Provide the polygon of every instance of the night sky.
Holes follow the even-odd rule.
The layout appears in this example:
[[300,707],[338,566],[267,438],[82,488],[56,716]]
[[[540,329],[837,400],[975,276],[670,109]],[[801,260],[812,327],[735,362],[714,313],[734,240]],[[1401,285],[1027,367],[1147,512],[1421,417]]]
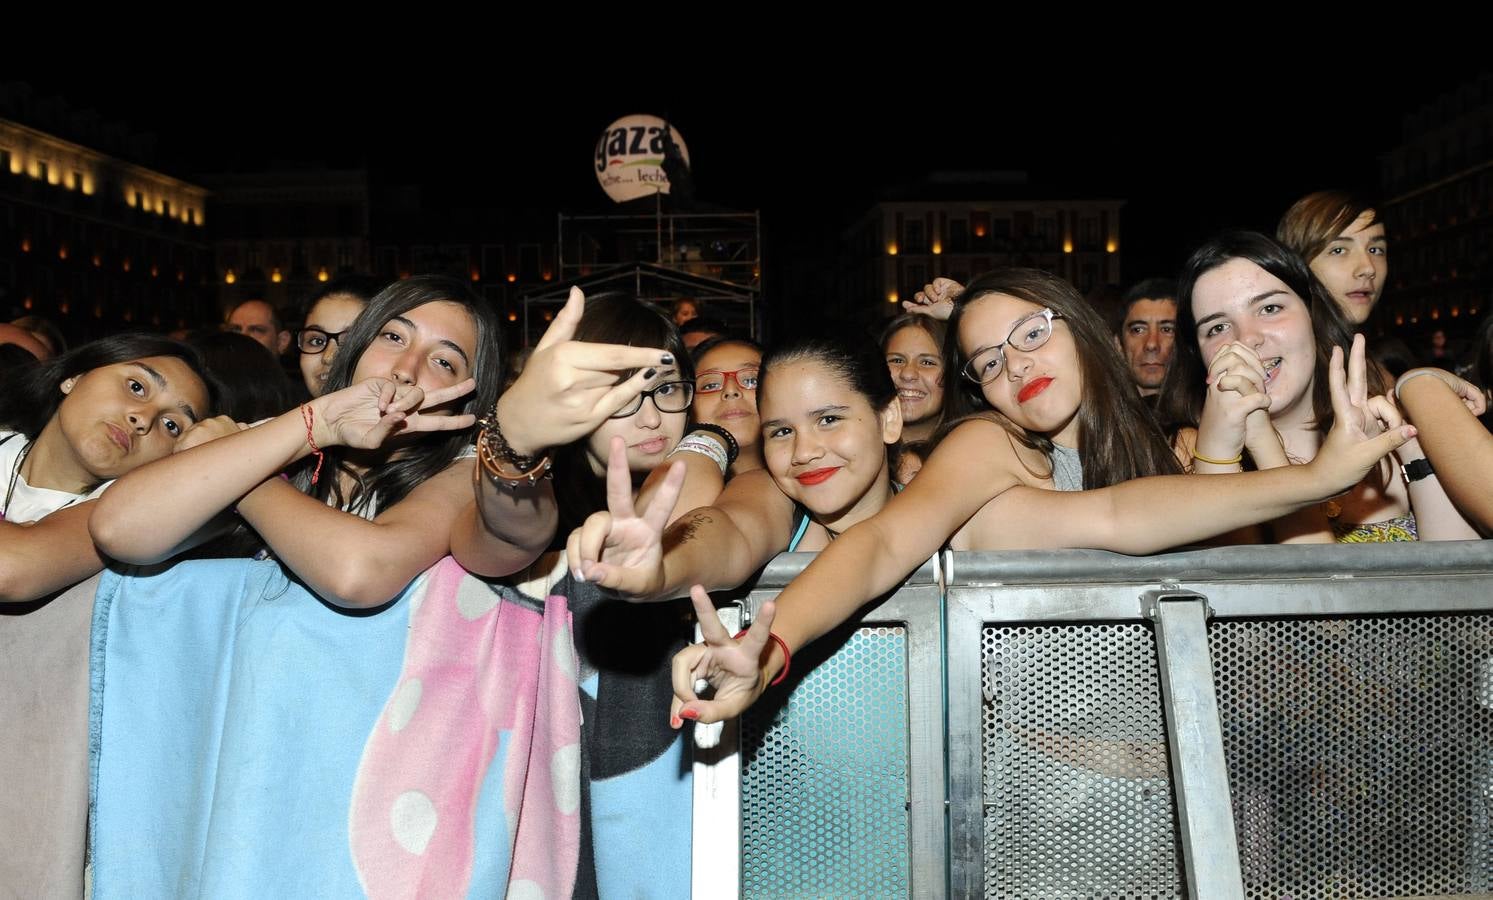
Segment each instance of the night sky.
[[428,206],[448,204],[546,211],[592,209],[608,204],[588,165],[595,140],[609,121],[631,112],[669,116],[689,146],[700,200],[763,212],[768,295],[813,289],[828,276],[837,235],[888,185],[910,182],[933,170],[1024,170],[1056,193],[1121,197],[1124,280],[1174,272],[1191,247],[1224,226],[1270,229],[1289,202],[1312,189],[1344,187],[1375,191],[1379,156],[1400,142],[1403,116],[1477,75],[1478,67],[1443,63],[1405,74],[1349,75],[1311,89],[1296,68],[1273,75],[1247,67],[1208,75],[1155,65],[1151,71],[1066,72],[1060,83],[1044,83],[1035,75],[994,78],[946,77],[907,62],[868,76],[838,72],[789,88],[755,86],[752,79],[679,76],[632,82],[551,78],[534,66],[423,76],[316,75],[291,64],[278,76],[266,68],[222,74],[140,76],[125,70],[111,78],[23,75],[40,95],[53,94],[158,135],[156,167],[175,175],[242,170],[288,161],[368,167],[378,183],[421,183]]

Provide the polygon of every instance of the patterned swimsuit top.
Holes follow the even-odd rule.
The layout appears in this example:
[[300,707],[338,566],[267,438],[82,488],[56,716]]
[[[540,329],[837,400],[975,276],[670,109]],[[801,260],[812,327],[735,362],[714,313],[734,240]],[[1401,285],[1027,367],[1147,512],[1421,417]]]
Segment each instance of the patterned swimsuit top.
[[1335,518],[1330,520],[1335,540],[1341,543],[1369,543],[1411,541],[1418,541],[1417,524],[1413,512],[1380,522],[1359,524],[1343,522]]

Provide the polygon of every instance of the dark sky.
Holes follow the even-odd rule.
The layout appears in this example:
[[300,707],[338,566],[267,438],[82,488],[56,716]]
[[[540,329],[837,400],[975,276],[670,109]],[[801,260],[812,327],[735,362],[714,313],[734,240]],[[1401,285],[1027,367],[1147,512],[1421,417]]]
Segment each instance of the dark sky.
[[865,74],[830,73],[787,86],[785,72],[772,79],[699,77],[575,81],[532,66],[393,77],[309,74],[290,60],[282,68],[146,76],[123,69],[112,77],[24,75],[40,94],[53,93],[159,136],[158,166],[183,175],[297,160],[369,166],[383,182],[423,182],[430,196],[454,203],[540,209],[592,207],[606,202],[589,169],[591,148],[603,127],[619,115],[646,112],[670,117],[689,145],[701,200],[763,211],[769,257],[819,258],[883,185],[909,181],[935,169],[1021,169],[1040,184],[1125,199],[1122,224],[1127,281],[1177,267],[1190,246],[1225,225],[1270,229],[1289,201],[1310,190],[1333,186],[1373,190],[1380,155],[1399,143],[1403,116],[1478,74],[1478,67],[1446,63],[1304,86],[1300,69],[1200,73],[1166,66],[1046,76],[968,77],[906,63]]

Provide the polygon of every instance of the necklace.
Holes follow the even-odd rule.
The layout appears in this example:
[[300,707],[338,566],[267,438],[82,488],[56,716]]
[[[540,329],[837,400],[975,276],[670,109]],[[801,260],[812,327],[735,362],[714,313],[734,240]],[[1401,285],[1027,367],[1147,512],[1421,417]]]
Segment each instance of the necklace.
[[13,466],[7,489],[3,506],[0,506],[0,521],[5,520],[18,482],[21,468],[31,448],[31,444],[29,443],[19,453]]

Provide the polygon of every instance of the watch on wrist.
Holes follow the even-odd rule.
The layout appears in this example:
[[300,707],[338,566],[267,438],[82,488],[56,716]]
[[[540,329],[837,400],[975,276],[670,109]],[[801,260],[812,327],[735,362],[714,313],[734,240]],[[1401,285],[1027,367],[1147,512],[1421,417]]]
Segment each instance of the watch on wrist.
[[1401,466],[1401,473],[1404,480],[1407,485],[1423,479],[1434,474],[1434,470],[1429,460],[1425,458],[1420,458]]

